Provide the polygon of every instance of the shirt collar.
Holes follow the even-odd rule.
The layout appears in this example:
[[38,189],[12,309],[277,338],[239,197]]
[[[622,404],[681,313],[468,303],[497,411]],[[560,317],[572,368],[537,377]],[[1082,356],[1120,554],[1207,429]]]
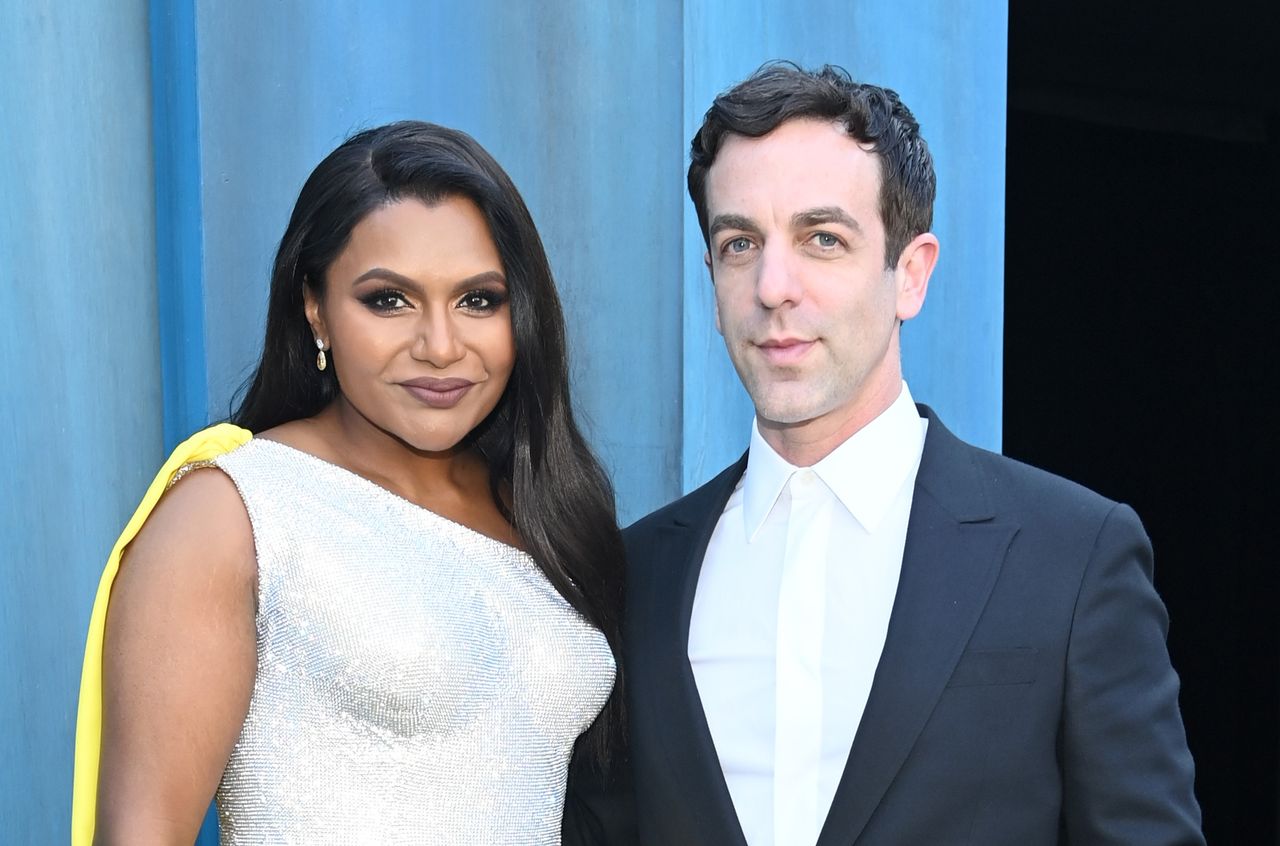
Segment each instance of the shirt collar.
[[[824,483],[865,530],[874,531],[886,514],[903,484],[918,469],[927,423],[918,414],[907,385],[904,381],[899,395],[888,408],[810,468]],[[742,482],[744,523],[749,543],[753,540],[775,505],[792,474],[801,469],[785,461],[760,435],[758,421],[752,427],[748,466]]]

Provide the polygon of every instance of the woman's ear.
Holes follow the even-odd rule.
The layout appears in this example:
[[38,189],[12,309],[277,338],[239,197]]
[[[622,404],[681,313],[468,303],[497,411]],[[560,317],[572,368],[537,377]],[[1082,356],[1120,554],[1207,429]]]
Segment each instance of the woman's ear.
[[316,295],[311,284],[304,281],[303,289],[304,313],[315,338],[323,342],[325,347],[329,347],[328,330],[322,312],[320,300]]

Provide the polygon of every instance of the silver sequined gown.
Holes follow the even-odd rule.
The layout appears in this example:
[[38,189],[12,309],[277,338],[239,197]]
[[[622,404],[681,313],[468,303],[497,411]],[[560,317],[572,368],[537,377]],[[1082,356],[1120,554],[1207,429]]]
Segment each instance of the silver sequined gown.
[[556,844],[559,838],[568,760],[574,740],[597,716],[612,689],[615,667],[606,640],[562,599],[527,555],[406,501],[357,475],[277,443],[256,439],[215,461],[240,490],[251,521],[258,558],[257,673],[248,714],[217,793],[222,844]]

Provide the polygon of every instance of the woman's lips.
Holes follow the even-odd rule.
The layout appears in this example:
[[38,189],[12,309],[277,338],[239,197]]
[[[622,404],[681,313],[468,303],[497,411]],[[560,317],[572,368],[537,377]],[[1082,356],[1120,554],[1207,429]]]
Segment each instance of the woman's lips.
[[756,346],[768,363],[777,366],[783,366],[792,365],[800,361],[817,342],[811,340],[789,339],[769,340],[756,344]]
[[445,409],[455,406],[475,384],[468,380],[457,378],[441,379],[419,378],[399,383],[405,390],[422,403],[432,408]]

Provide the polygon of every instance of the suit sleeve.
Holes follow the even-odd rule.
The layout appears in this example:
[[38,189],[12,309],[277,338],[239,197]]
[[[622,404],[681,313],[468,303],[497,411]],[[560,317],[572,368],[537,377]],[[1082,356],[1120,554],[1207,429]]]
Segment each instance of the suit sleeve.
[[1128,506],[1116,505],[1102,523],[1077,597],[1068,649],[1061,746],[1064,783],[1062,820],[1068,844],[1143,846],[1187,846],[1204,843],[1200,823],[1200,810],[1193,791],[1194,770],[1178,705],[1179,680],[1170,663],[1166,645],[1168,615],[1152,584],[1152,549],[1136,515]]

